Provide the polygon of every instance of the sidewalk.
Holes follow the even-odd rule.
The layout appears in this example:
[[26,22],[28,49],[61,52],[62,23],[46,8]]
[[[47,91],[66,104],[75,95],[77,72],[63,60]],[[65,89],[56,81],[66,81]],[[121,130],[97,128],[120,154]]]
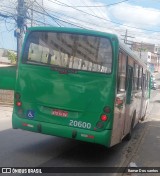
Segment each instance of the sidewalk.
[[[156,91],[152,91],[151,96],[149,111],[149,113],[147,116],[146,120],[143,122],[145,126],[143,136],[137,151],[135,155],[132,160],[135,162],[138,167],[160,167],[160,90],[157,89]],[[160,83],[160,80],[158,79],[160,75],[158,74],[156,74],[156,80],[159,86]],[[154,175],[156,174],[151,174]]]
[[[156,167],[160,167],[160,114],[158,115],[150,115],[146,121],[144,122],[145,124],[144,130],[142,133],[142,135],[140,143],[138,143],[138,148],[134,153],[130,161],[129,167],[135,167],[135,170],[141,167],[144,167],[144,172],[148,167],[150,171],[151,170],[156,170]],[[144,173],[140,172],[142,173],[133,173],[123,174],[123,176],[156,176],[160,175],[160,173]]]
[[[146,120],[140,125],[143,125],[143,129],[141,132],[141,139],[139,143],[136,151],[134,151],[133,155],[130,161],[130,165],[132,165],[132,167],[152,167],[153,169],[156,167],[160,167],[160,94],[159,92],[160,90],[156,90],[156,92],[153,91],[152,93],[152,97],[150,103],[149,113],[147,116]],[[127,176],[129,175],[134,176],[156,176],[160,175],[160,173],[133,173],[131,174],[127,174]]]
[[135,155],[132,160],[132,162],[137,163],[135,164],[139,167],[160,167],[160,115],[152,115],[143,123],[146,123],[146,126],[143,137],[141,141],[138,149]]
[[12,116],[13,106],[6,106],[8,105],[4,106],[0,104],[0,120],[3,119],[11,119]]
[[2,106],[0,103],[0,131],[6,130],[7,129],[12,128],[12,119],[11,121],[13,108],[12,106]]

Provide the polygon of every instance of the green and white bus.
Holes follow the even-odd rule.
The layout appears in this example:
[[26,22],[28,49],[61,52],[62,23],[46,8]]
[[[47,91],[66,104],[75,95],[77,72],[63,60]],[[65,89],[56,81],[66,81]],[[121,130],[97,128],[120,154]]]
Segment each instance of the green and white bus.
[[130,138],[132,130],[140,119],[144,119],[149,102],[150,91],[149,86],[150,74],[145,63],[136,56],[132,51],[119,41],[117,35],[101,32],[81,29],[54,27],[34,27],[28,29],[25,38],[20,59],[18,65],[15,88],[14,107],[12,119],[12,124],[14,129],[21,129],[34,132],[89,142],[103,145],[109,147],[121,142],[124,137]]

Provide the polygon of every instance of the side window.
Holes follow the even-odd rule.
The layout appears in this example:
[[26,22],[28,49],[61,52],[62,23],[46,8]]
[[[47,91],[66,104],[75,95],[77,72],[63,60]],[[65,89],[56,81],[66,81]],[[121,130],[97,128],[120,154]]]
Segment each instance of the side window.
[[[126,66],[130,68],[131,67],[132,68],[132,72],[134,71],[134,61],[132,57],[128,56],[128,66]],[[133,72],[132,75],[132,77],[131,77],[128,75],[127,76],[127,81],[129,81],[128,78],[128,76],[130,77],[129,79],[132,79],[132,90],[134,90],[134,82],[133,84],[134,80],[134,74]],[[127,82],[126,87],[127,87],[129,82]],[[128,71],[127,69],[127,74],[128,74]]]
[[148,86],[148,72],[146,72],[146,81],[145,88],[147,91],[149,87]]
[[118,72],[118,91],[122,92],[125,91],[125,87],[126,73],[126,58],[127,58],[125,54],[121,52],[119,53],[119,57]]
[[142,67],[139,66],[138,69],[138,86],[137,88],[139,91],[142,87]]
[[146,70],[143,69],[142,78],[142,89],[145,90],[146,90],[146,79],[147,75],[146,74]]
[[149,89],[150,79],[150,75],[148,71],[147,76],[147,91]]
[[138,86],[138,66],[135,62],[134,67],[134,79],[133,83],[134,81],[133,90],[137,90]]

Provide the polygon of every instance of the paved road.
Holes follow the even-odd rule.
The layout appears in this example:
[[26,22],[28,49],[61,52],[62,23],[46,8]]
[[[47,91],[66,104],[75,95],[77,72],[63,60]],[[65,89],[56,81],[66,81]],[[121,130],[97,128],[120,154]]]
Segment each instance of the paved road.
[[118,166],[121,161],[123,154],[125,151],[125,147],[127,147],[127,143],[123,143],[111,149],[107,149],[102,146],[90,144],[72,140],[55,137],[19,130],[15,130],[11,128],[11,121],[12,107],[4,107],[0,106],[0,167],[29,167],[50,166],[48,167],[55,166],[65,166],[63,167],[72,166],[85,166],[83,167],[89,166],[93,167],[97,166]]
[[[139,140],[143,137],[143,132],[145,128],[145,123],[138,124],[134,132],[132,140],[129,142],[123,142],[114,147],[110,149],[106,149],[102,146],[90,144],[72,140],[49,136],[20,130],[13,130],[11,127],[11,119],[12,107],[2,107],[0,104],[0,167],[42,167],[61,166],[67,167],[71,166],[76,167],[84,166],[93,167],[99,166],[104,167],[114,166],[112,167],[121,166],[127,166],[133,157],[133,153],[138,149]],[[152,113],[160,114],[160,109],[158,105],[160,99],[159,90],[153,90],[152,93],[152,98],[151,102],[150,111],[150,116],[148,116],[148,120],[152,118],[156,118],[156,116],[151,116],[151,112]],[[114,175],[116,174],[106,174],[108,175]],[[100,175],[107,175],[105,174],[97,174]],[[85,175],[91,175],[90,173]],[[155,141],[151,141],[152,143]]]
[[14,108],[0,105],[0,132],[4,130],[12,128],[11,127],[11,119],[12,109]]

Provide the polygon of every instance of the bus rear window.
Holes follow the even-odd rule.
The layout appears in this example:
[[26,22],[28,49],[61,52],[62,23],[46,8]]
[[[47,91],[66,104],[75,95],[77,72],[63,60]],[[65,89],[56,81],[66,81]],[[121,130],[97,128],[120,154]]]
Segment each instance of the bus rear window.
[[109,39],[95,36],[82,35],[66,33],[43,32],[32,32],[27,39],[23,58],[27,64],[28,63],[42,65],[42,64],[56,66],[66,68],[82,70],[89,71],[107,73],[111,73],[112,65],[112,48]]

